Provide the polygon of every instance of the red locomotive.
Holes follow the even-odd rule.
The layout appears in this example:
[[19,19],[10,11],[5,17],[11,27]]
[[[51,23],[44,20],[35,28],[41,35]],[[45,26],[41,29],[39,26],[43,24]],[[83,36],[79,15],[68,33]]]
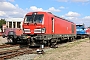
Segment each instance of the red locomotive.
[[28,13],[27,13],[24,19],[23,26],[23,30],[24,32],[20,39],[24,41],[27,41],[28,45],[33,46],[38,45],[42,45],[42,44],[46,45],[51,46],[55,45],[56,43],[65,39],[68,39],[69,41],[73,40],[76,36],[76,24],[67,20],[56,16],[49,12],[30,12]]

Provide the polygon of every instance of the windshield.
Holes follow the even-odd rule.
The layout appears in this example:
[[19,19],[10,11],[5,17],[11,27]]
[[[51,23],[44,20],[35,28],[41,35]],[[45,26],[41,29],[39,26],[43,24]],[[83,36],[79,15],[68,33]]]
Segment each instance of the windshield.
[[32,23],[33,21],[33,19],[31,15],[30,16],[26,16],[25,19],[25,23]]
[[43,16],[45,15],[34,15],[36,16],[28,15],[30,16],[26,16],[25,19],[25,23],[42,23],[43,19]]
[[82,25],[76,25],[77,30],[78,29],[81,29],[85,27]]

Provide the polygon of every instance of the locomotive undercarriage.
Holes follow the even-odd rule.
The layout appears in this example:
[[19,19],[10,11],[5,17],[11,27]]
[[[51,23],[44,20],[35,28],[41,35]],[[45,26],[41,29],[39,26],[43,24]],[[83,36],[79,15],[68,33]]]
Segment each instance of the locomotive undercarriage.
[[[21,40],[25,41],[24,40],[28,42],[26,42],[28,46],[38,46],[43,45],[51,47],[55,47],[57,43],[57,42],[61,42],[63,40],[68,39],[68,41],[73,41],[76,36],[74,35],[58,35],[60,34],[56,35],[47,35],[43,34],[40,34],[36,35],[25,35],[21,36],[20,40],[23,41]],[[23,38],[22,39],[22,37],[23,37]]]
[[24,34],[20,36],[16,36],[12,35],[14,36],[9,35],[7,39],[9,40],[7,41],[14,43],[15,44],[19,43],[20,44],[31,46],[38,46],[43,45],[51,47],[56,47],[57,42],[60,42],[67,39],[69,41],[73,41],[76,36],[77,35],[71,34],[73,35],[67,35],[69,34],[65,35],[61,34],[63,35],[58,34],[54,35],[56,34],[51,35],[53,34],[49,35],[45,34],[47,35],[44,34],[36,34],[32,35],[28,34],[30,35]]
[[88,34],[77,34],[77,39],[83,39],[89,36],[86,35]]

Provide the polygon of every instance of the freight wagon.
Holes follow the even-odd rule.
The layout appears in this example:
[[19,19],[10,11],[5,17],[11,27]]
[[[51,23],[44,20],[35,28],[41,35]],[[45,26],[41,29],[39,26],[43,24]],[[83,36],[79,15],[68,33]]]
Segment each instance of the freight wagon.
[[17,44],[18,41],[20,41],[19,37],[23,34],[23,30],[19,28],[6,28],[2,36],[4,39],[6,36],[8,43],[12,43]]
[[59,42],[66,39],[70,41],[72,41],[75,37],[76,39],[76,24],[72,22],[57,16],[56,16],[49,12],[31,12],[27,13],[24,19],[23,23],[22,27],[23,25],[23,34],[19,39],[22,41],[27,41],[26,45],[27,44],[30,46],[34,46],[41,45],[44,44],[42,45],[54,46],[58,43],[56,42]]

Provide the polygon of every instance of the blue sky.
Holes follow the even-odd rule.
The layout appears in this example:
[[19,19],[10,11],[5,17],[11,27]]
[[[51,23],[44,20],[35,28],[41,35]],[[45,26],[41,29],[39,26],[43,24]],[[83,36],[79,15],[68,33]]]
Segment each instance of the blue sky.
[[83,22],[86,26],[90,26],[90,7],[89,9],[90,5],[90,0],[0,0],[0,18],[20,18],[20,17],[24,18],[24,17],[27,12],[36,11],[48,11],[53,13],[53,14],[66,19],[71,21],[77,24],[83,24]]

